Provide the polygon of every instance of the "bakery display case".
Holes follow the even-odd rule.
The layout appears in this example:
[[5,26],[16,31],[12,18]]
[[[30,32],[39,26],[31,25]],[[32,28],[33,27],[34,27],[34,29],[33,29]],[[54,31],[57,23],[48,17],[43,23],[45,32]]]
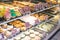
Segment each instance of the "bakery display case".
[[13,1],[7,0],[9,1],[5,0],[1,0],[3,1],[0,1],[0,40],[60,40],[54,36],[58,34],[59,34],[60,28],[60,10],[59,12],[60,8],[58,2],[55,0],[36,0],[38,1],[34,0],[11,0]]

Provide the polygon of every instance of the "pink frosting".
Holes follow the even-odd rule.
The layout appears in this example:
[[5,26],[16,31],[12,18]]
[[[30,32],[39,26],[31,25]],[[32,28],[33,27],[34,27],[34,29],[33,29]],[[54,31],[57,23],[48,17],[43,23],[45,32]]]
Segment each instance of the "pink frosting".
[[9,11],[11,9],[6,9],[4,17],[7,18],[11,18],[11,15]]

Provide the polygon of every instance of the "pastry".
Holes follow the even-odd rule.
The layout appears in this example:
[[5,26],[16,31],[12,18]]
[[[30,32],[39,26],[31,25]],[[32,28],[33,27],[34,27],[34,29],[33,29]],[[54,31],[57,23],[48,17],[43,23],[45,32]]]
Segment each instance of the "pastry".
[[34,32],[35,35],[39,35],[39,32]]
[[7,32],[6,30],[5,35],[7,38],[11,37],[11,35],[12,33],[8,31]]
[[31,33],[27,31],[23,33],[26,35],[29,35]]
[[57,4],[57,1],[55,0],[46,0],[46,2],[54,4]]
[[33,38],[35,37],[35,34],[30,34],[30,37]]
[[22,39],[26,40],[30,40],[30,37],[28,36],[26,36]]
[[24,31],[25,29],[26,31],[26,27],[21,27],[20,30]]
[[7,24],[5,24],[0,26],[5,29],[7,28]]
[[21,38],[24,38],[25,36],[26,35],[22,33],[20,34]]
[[29,30],[30,33],[34,33],[34,30]]
[[35,36],[35,40],[40,40],[42,39],[38,36]]

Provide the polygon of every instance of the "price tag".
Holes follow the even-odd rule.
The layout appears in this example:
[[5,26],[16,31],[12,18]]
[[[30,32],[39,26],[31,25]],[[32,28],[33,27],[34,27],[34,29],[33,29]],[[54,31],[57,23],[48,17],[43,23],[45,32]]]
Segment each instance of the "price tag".
[[23,9],[23,8],[19,9],[18,9],[21,14],[25,14],[24,10]]
[[31,28],[28,26],[30,26],[29,22],[26,22],[25,24],[27,28]]

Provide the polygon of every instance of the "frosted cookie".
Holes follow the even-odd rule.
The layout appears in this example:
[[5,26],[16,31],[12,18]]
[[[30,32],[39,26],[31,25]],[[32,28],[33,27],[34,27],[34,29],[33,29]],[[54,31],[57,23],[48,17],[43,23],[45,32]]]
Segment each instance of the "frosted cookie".
[[26,35],[29,35],[31,33],[27,31],[23,33]]
[[26,27],[21,27],[20,30],[22,31],[26,30]]
[[21,38],[25,37],[26,36],[22,33],[21,35],[20,33]]
[[30,34],[30,37],[33,38],[35,37],[35,34]]
[[33,40],[35,40],[35,38],[30,39]]
[[14,38],[16,40],[20,40],[21,38],[22,37],[18,36]]
[[26,40],[30,40],[30,38],[31,37],[27,36],[23,39]]
[[39,32],[34,32],[35,35],[39,35]]
[[11,37],[12,33],[8,31],[6,31],[5,36],[7,37]]
[[35,36],[35,40],[40,40],[42,39],[38,36]]
[[29,30],[30,33],[34,33],[34,30]]
[[39,37],[43,37],[43,34],[39,34]]

